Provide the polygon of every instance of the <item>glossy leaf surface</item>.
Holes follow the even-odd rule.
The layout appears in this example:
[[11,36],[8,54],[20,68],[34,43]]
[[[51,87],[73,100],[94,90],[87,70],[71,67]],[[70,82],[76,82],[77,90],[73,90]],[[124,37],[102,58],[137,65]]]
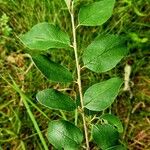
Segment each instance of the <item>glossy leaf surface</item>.
[[63,121],[53,121],[49,123],[48,128],[48,139],[51,144],[56,148],[58,149],[71,150],[76,150],[80,147],[81,141],[82,143],[83,137],[82,132],[77,127],[71,123],[67,121],[61,120]]
[[110,114],[103,114],[100,118],[107,121],[108,123],[109,124],[110,124],[116,127],[118,131],[118,132],[122,133],[123,132],[123,128],[122,124],[120,120],[117,116]]
[[112,147],[116,145],[118,145],[119,135],[119,134],[116,129],[112,126],[108,124],[104,124],[106,125],[93,125],[92,134],[92,136],[97,145],[103,150],[107,150],[105,149]]
[[89,26],[95,26],[102,25],[104,23],[111,17],[113,10],[115,2],[115,0],[100,0],[102,1],[95,2],[86,6],[81,7],[80,11],[79,12],[79,23],[80,25]]
[[57,82],[70,82],[74,79],[72,79],[72,74],[64,67],[50,60],[47,56],[39,54],[35,54],[37,55],[32,55],[32,59],[37,68],[42,72],[42,74],[50,80]]
[[121,36],[115,35],[100,35],[90,44],[84,52],[83,56],[83,60],[85,67],[86,67],[91,70],[98,73],[105,72],[110,70],[116,66],[119,62],[128,52],[128,50],[126,46],[125,45],[125,40],[120,37]]
[[62,93],[56,90],[52,89],[45,89],[45,90],[38,92],[36,96],[37,100],[43,105],[51,109],[57,109],[69,111],[73,111],[76,107],[75,103],[74,102],[69,96]]
[[84,100],[84,105],[87,109],[95,111],[100,111],[104,110],[110,106],[114,101],[119,92],[119,90],[123,82],[120,78],[116,77],[117,78],[112,78],[108,80],[95,84],[88,88],[84,95],[83,102]]
[[69,37],[68,36],[65,32],[61,31],[61,29],[59,27],[55,26],[52,24],[46,23],[48,22],[42,22],[44,23],[40,23],[32,27],[30,31],[29,31],[25,34],[20,37],[22,38],[20,38],[24,45],[28,47],[30,49],[34,49],[42,51],[43,50],[47,50],[51,48],[64,48],[69,47],[70,43]]

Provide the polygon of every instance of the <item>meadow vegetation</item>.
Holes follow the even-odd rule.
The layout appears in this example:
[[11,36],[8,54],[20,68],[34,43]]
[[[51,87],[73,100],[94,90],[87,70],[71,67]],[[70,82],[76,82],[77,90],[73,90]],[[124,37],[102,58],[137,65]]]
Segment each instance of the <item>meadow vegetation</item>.
[[[29,150],[31,149],[42,150],[43,148],[35,129],[23,104],[22,99],[15,89],[12,88],[9,83],[15,82],[18,86],[32,102],[29,105],[37,121],[40,128],[46,139],[46,133],[48,121],[66,116],[69,120],[73,120],[73,113],[67,113],[63,114],[59,111],[52,111],[40,105],[35,98],[36,92],[51,87],[57,89],[65,90],[70,95],[74,97],[76,89],[69,90],[73,86],[71,85],[66,89],[64,84],[56,84],[47,80],[35,67],[26,53],[26,49],[19,40],[19,35],[28,31],[31,27],[40,22],[44,21],[58,25],[72,37],[70,17],[65,4],[63,0],[0,0],[0,149],[9,150]],[[131,84],[131,89],[133,96],[131,100],[129,92],[121,91],[115,102],[111,107],[111,111],[119,117],[123,123],[124,129],[122,136],[125,145],[127,145],[129,150],[150,150],[150,67],[150,49],[150,0],[117,0],[113,14],[109,21],[100,27],[80,27],[77,34],[78,46],[81,51],[78,52],[81,56],[86,46],[91,43],[92,39],[101,33],[107,33],[124,35],[127,36],[127,45],[130,53],[112,70],[102,74],[98,74],[90,72],[83,68],[82,73],[83,89],[85,89],[94,83],[96,83],[105,79],[118,75],[124,78],[124,68],[127,63],[131,65],[132,71],[130,76]],[[72,59],[75,54],[71,51],[58,50],[57,52],[49,54],[52,59],[65,65],[74,73],[75,63]],[[76,13],[78,13],[79,6],[92,2],[94,0],[76,0]],[[44,117],[39,111],[40,108],[48,118]],[[92,145],[91,149],[95,150],[98,148],[93,146],[95,144],[89,143]],[[53,149],[50,144],[50,149]]]

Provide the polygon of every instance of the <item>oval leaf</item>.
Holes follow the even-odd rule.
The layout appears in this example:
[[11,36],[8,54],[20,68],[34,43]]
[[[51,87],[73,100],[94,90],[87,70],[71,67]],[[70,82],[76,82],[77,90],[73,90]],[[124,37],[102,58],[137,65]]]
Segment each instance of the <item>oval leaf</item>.
[[37,68],[43,73],[44,76],[53,81],[60,82],[70,82],[74,79],[72,79],[72,74],[64,67],[56,63],[55,63],[49,59],[45,55],[37,54],[36,55],[32,55],[32,59]]
[[106,125],[93,125],[92,134],[92,136],[94,140],[99,147],[104,150],[106,150],[106,149],[116,145],[118,145],[119,141],[118,143],[119,138],[119,134],[116,129],[112,126],[108,124],[104,124]]
[[60,30],[61,29],[51,24],[44,22],[42,23],[40,23],[32,27],[32,29],[28,32],[20,37],[21,40],[24,44],[26,46],[30,49],[45,50],[47,50],[51,48],[64,48],[69,47],[70,43],[70,41],[68,35],[64,32]]
[[125,40],[119,36],[117,35],[100,35],[90,44],[84,52],[83,56],[83,60],[85,67],[86,67],[91,70],[98,73],[107,71],[111,69],[116,66],[119,61],[128,53],[128,50],[124,43],[125,43]]
[[110,114],[103,114],[100,118],[107,121],[108,123],[109,124],[110,124],[116,127],[118,131],[118,132],[122,133],[123,132],[123,128],[122,124],[120,120],[117,116]]
[[94,111],[100,111],[104,110],[110,106],[113,102],[116,97],[123,82],[121,79],[116,77],[117,78],[112,78],[106,81],[105,81],[95,84],[89,88],[87,90],[84,95],[83,102],[84,100],[84,106],[88,109]]
[[45,90],[38,92],[36,96],[37,100],[42,104],[47,107],[51,109],[59,109],[69,111],[73,111],[76,107],[76,106],[73,100],[68,96],[56,90],[52,89],[45,89]]
[[103,1],[95,2],[86,6],[82,7],[81,8],[79,12],[79,23],[80,25],[89,26],[95,26],[102,25],[104,23],[111,17],[113,10],[115,2],[115,0],[101,0]]
[[83,136],[80,130],[76,126],[71,123],[67,121],[61,120],[63,121],[53,121],[49,123],[48,130],[48,139],[51,144],[56,148],[59,149],[70,150],[74,150],[78,149],[83,139]]

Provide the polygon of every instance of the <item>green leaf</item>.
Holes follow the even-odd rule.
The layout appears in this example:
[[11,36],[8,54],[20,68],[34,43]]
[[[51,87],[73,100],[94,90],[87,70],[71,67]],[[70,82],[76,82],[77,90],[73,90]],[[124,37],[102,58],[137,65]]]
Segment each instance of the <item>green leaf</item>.
[[79,23],[80,25],[89,26],[95,26],[102,25],[104,23],[111,17],[113,10],[115,2],[115,0],[102,0],[98,2],[95,2],[86,6],[81,7],[80,11],[79,12]]
[[58,82],[70,82],[74,79],[72,79],[72,74],[64,67],[56,63],[55,63],[49,59],[48,58],[47,56],[39,54],[35,54],[37,55],[32,55],[32,59],[37,68],[43,73],[44,76],[45,74],[45,78],[46,77],[50,80]]
[[120,120],[117,116],[110,114],[103,114],[100,118],[108,122],[108,124],[110,124],[116,127],[119,133],[122,133],[123,132],[123,128],[122,124]]
[[116,145],[116,146],[111,147],[105,150],[127,150],[124,146],[120,145]]
[[57,109],[57,110],[59,109],[68,111],[72,111],[75,110],[76,106],[73,100],[67,95],[63,94],[60,92],[56,90],[52,89],[45,89],[45,90],[38,92],[36,96],[37,100],[42,104],[47,107],[51,109]]
[[83,139],[83,136],[81,131],[76,126],[71,123],[67,121],[61,120],[63,121],[53,121],[49,123],[48,130],[48,139],[51,144],[56,148],[59,149],[70,150],[74,150],[78,149]]
[[117,145],[118,145],[119,135],[119,134],[116,129],[112,126],[108,124],[104,124],[106,125],[93,125],[92,134],[92,136],[97,145],[103,150],[105,150],[110,147]]
[[104,110],[110,106],[113,102],[116,97],[123,82],[120,78],[116,77],[117,78],[112,78],[106,81],[105,81],[95,84],[88,88],[84,95],[83,100],[84,104],[84,108],[85,107],[90,110],[95,111],[100,111]]
[[30,49],[36,49],[41,51],[43,50],[47,50],[51,48],[64,48],[69,47],[70,43],[70,41],[68,35],[64,32],[60,30],[61,29],[57,27],[52,24],[51,24],[44,22],[42,23],[40,23],[34,26],[33,26],[31,30],[25,34],[20,37],[22,38],[20,38],[24,45],[28,47]]
[[128,50],[124,43],[125,43],[125,41],[124,39],[117,35],[100,35],[90,44],[84,52],[83,56],[83,60],[85,67],[86,67],[91,70],[98,73],[107,71],[111,69],[116,66],[119,62],[128,52]]

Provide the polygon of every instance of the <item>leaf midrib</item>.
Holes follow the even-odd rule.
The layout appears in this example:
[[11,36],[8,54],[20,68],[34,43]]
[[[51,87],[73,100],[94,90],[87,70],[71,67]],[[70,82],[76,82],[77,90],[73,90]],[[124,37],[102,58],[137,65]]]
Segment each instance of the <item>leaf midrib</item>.
[[[113,42],[111,45],[114,45],[112,47],[104,48],[104,51],[98,55],[96,56],[92,59],[89,60],[91,61],[89,61],[84,65],[86,66],[92,62],[92,61],[96,59],[96,60],[100,58],[98,57],[103,57],[101,56],[107,53],[107,52],[112,50],[116,47],[119,47],[118,41],[115,46]],[[87,50],[88,50],[88,49],[87,48]]]
[[[61,43],[67,45],[69,45],[67,44],[70,42],[68,40],[68,43],[67,42],[65,42],[58,40],[53,40],[52,38],[47,40],[45,39],[47,38],[43,38],[36,36],[38,37],[33,37],[35,38],[34,43],[38,41],[47,42],[54,42]],[[29,44],[33,42],[32,40],[31,42],[27,43]]]
[[112,87],[108,87],[110,88],[105,89],[103,92],[99,93],[86,104],[85,106],[92,102],[93,101],[98,97],[100,97],[98,96],[102,94],[106,91],[112,89]]
[[57,129],[54,129],[57,131],[64,136],[65,136],[78,145],[79,143],[74,139],[73,139],[67,135]]
[[[81,23],[80,21],[80,25],[84,25],[87,21],[85,21],[89,19],[90,18],[94,18],[92,17],[96,14],[91,13],[94,15],[88,15]],[[96,3],[101,5],[104,6],[100,3],[102,2],[96,2],[94,3],[96,6]],[[100,13],[103,12],[103,10],[102,10],[98,12],[98,14],[102,14]],[[84,6],[87,7],[89,6]],[[84,22],[85,22],[85,23],[84,24]]]

